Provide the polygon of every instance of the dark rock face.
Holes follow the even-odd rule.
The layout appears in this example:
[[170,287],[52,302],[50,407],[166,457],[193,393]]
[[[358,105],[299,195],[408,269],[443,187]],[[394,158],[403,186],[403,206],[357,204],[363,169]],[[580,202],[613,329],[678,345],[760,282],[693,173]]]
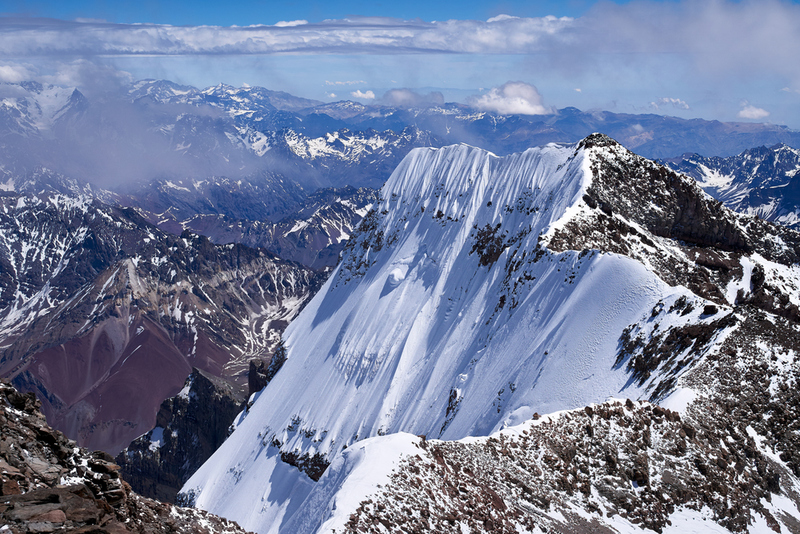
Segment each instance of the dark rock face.
[[39,410],[40,404],[32,393],[22,394],[6,383],[0,382],[0,521],[11,534],[39,532],[92,532],[100,534],[149,533],[225,533],[234,534],[244,532],[236,523],[199,511],[179,508],[141,497],[132,491],[130,487],[119,475],[119,468],[110,456],[102,452],[90,453],[48,426]]
[[[800,261],[800,233],[759,219],[740,216],[717,201],[707,198],[694,181],[662,166],[633,154],[605,135],[595,134],[583,141],[580,146],[603,149],[591,162],[592,182],[583,200],[590,210],[586,216],[570,221],[549,240],[548,247],[555,251],[589,249],[597,249],[629,256],[651,266],[662,279],[671,285],[684,285],[698,295],[718,303],[724,303],[726,287],[731,281],[742,278],[741,258],[756,253],[770,261],[785,265],[792,265]],[[784,316],[797,316],[796,307],[786,299],[786,290],[778,287],[775,283],[763,285],[755,275],[752,291],[746,291],[741,298]]]
[[137,493],[162,501],[174,503],[177,492],[202,463],[206,461],[228,436],[230,427],[236,416],[242,409],[244,398],[242,389],[194,368],[180,395],[164,400],[157,414],[155,429],[136,439],[116,457],[116,461],[121,467],[121,473]]
[[257,392],[262,390],[268,384],[267,373],[267,366],[266,362],[259,360],[260,361],[251,360],[248,375],[248,397]]

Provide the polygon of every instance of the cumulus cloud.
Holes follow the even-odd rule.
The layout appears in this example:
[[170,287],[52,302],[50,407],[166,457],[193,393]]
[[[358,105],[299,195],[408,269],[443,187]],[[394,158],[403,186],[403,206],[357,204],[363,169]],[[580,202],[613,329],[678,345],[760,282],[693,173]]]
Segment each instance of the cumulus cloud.
[[552,113],[552,111],[543,105],[542,98],[535,86],[522,82],[508,82],[501,86],[493,88],[482,95],[471,97],[467,102],[472,106],[480,110],[494,112],[501,114],[511,114],[540,115]]
[[377,98],[372,90],[368,90],[365,92],[360,91],[362,90],[357,90],[350,93],[353,98],[371,100]]
[[767,110],[760,108],[754,106],[745,101],[742,105],[742,109],[738,113],[738,117],[740,118],[752,120],[760,120],[766,118],[771,114]]
[[662,97],[656,101],[650,102],[650,106],[658,110],[665,106],[676,108],[678,109],[689,110],[690,106],[684,101],[678,98]]
[[388,90],[383,96],[381,100],[384,104],[391,106],[404,107],[428,107],[444,104],[444,98],[441,92],[431,92],[425,95],[419,93],[409,89],[401,88]]
[[337,95],[335,93],[331,92],[330,93],[326,93],[326,95],[328,98],[332,98],[332,99],[337,97]]

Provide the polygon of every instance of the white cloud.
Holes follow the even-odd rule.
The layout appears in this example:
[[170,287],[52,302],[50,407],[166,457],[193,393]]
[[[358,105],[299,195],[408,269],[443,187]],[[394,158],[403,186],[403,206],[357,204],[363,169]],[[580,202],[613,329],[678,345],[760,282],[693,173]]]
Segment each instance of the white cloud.
[[326,96],[329,98],[335,98],[338,96],[334,93],[332,92],[330,93],[326,93]]
[[541,96],[535,86],[522,82],[508,82],[502,86],[493,88],[483,95],[471,97],[468,102],[474,107],[481,110],[495,112],[501,114],[513,114],[536,115],[548,114],[552,111],[543,105]]
[[678,109],[689,110],[690,106],[684,101],[678,98],[663,97],[658,100],[654,102],[650,102],[650,106],[658,110],[663,106],[670,106]]
[[27,68],[20,65],[0,65],[0,83],[17,83],[32,79],[35,74]]
[[357,90],[350,93],[352,97],[360,99],[364,99],[371,100],[377,98],[372,90],[368,90],[365,92],[360,91],[362,90]]
[[341,86],[350,85],[365,84],[366,82],[362,80],[344,81],[327,81],[326,79],[325,84],[329,86]]
[[582,89],[580,88],[575,88],[575,90],[576,92],[581,93],[582,91]]
[[282,21],[277,24],[238,27],[117,24],[85,20],[81,22],[33,18],[0,17],[0,47],[3,57],[40,57],[56,55],[79,57],[103,56],[261,54],[297,53],[390,54],[430,53],[493,54],[543,54],[554,63],[575,72],[597,69],[599,56],[610,61],[621,54],[636,63],[667,55],[698,68],[697,72],[707,76],[770,71],[785,76],[787,80],[800,80],[800,62],[796,62],[796,52],[800,47],[800,5],[778,0],[712,0],[705,2],[685,0],[674,2],[641,1],[622,4],[599,2],[582,18],[552,17],[527,18],[498,15],[485,21],[455,20],[432,22],[374,17],[356,17],[312,23],[304,21]]
[[740,118],[754,120],[758,120],[763,119],[769,116],[771,114],[767,110],[750,105],[746,100],[742,105],[742,109],[739,111],[738,116]]
[[409,21],[376,17],[355,17],[341,20],[327,20],[319,23],[281,22],[274,26],[261,25],[240,27],[194,26],[178,26],[151,24],[119,24],[28,18],[0,19],[0,49],[5,57],[18,57],[52,55],[74,55],[85,57],[96,55],[128,56],[132,55],[263,54],[295,52],[316,54],[323,52],[385,54],[417,52],[494,53],[523,53],[541,49],[542,42],[573,24],[573,19],[552,17],[534,18],[495,17],[488,22],[451,20],[440,22]]
[[280,21],[278,22],[273,26],[278,27],[291,27],[304,25],[308,24],[308,20],[295,20],[293,21]]
[[789,87],[785,87],[780,90],[783,92],[800,94],[800,89],[794,89]]
[[519,17],[509,15],[505,14],[500,14],[496,16],[488,19],[487,22],[489,23],[505,21],[517,19],[519,19]]

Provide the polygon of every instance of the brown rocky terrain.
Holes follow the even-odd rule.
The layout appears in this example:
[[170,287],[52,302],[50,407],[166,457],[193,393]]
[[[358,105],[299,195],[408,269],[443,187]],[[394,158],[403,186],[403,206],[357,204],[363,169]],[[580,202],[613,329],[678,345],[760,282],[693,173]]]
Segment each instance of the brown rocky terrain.
[[193,367],[243,386],[251,358],[268,359],[280,339],[281,332],[322,282],[322,274],[294,263],[283,261],[267,252],[235,244],[215,246],[208,239],[185,232],[181,237],[169,235],[150,225],[133,210],[110,207],[86,197],[8,195],[0,199],[0,240],[4,245],[0,260],[0,335],[5,349],[0,357],[0,374],[25,391],[36,391],[50,423],[84,445],[114,454],[154,426],[159,404],[179,391]]
[[673,524],[675,512],[703,514],[732,532],[747,532],[757,520],[777,532],[797,532],[797,520],[769,505],[778,495],[800,502],[793,480],[786,478],[784,467],[763,453],[744,423],[719,410],[713,419],[682,418],[678,413],[645,402],[612,401],[578,410],[545,416],[493,437],[451,442],[418,440],[419,454],[406,458],[391,476],[391,482],[361,503],[346,525],[346,532],[495,532],[514,533],[522,531],[612,533],[625,526],[659,532]]
[[32,393],[22,394],[5,382],[0,382],[0,488],[0,532],[18,534],[72,532],[102,534],[153,533],[209,534],[213,533],[236,534],[244,532],[236,523],[196,510],[171,506],[137,495],[119,475],[119,468],[110,456],[102,452],[91,453],[48,426],[40,410],[41,405]]

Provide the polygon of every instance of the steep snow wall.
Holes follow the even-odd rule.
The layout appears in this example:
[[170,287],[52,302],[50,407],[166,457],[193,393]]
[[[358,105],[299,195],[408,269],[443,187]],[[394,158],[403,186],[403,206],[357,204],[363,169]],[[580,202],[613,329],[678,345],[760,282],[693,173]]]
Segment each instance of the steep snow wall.
[[587,206],[581,200],[591,178],[589,151],[580,145],[549,145],[501,158],[480,149],[462,145],[436,149],[416,149],[405,158],[382,189],[380,205],[365,219],[336,272],[285,333],[290,356],[279,375],[261,394],[226,443],[187,483],[183,493],[199,507],[238,521],[245,529],[277,533],[306,512],[302,503],[315,483],[283,460],[288,459],[314,475],[314,466],[334,461],[343,449],[371,436],[404,432],[446,439],[486,435],[541,413],[577,407],[615,396],[638,398],[642,392],[615,363],[621,333],[627,326],[644,321],[658,300],[691,294],[683,288],[670,288],[641,264],[626,257],[590,251],[553,253],[539,246],[539,235],[558,227]]

